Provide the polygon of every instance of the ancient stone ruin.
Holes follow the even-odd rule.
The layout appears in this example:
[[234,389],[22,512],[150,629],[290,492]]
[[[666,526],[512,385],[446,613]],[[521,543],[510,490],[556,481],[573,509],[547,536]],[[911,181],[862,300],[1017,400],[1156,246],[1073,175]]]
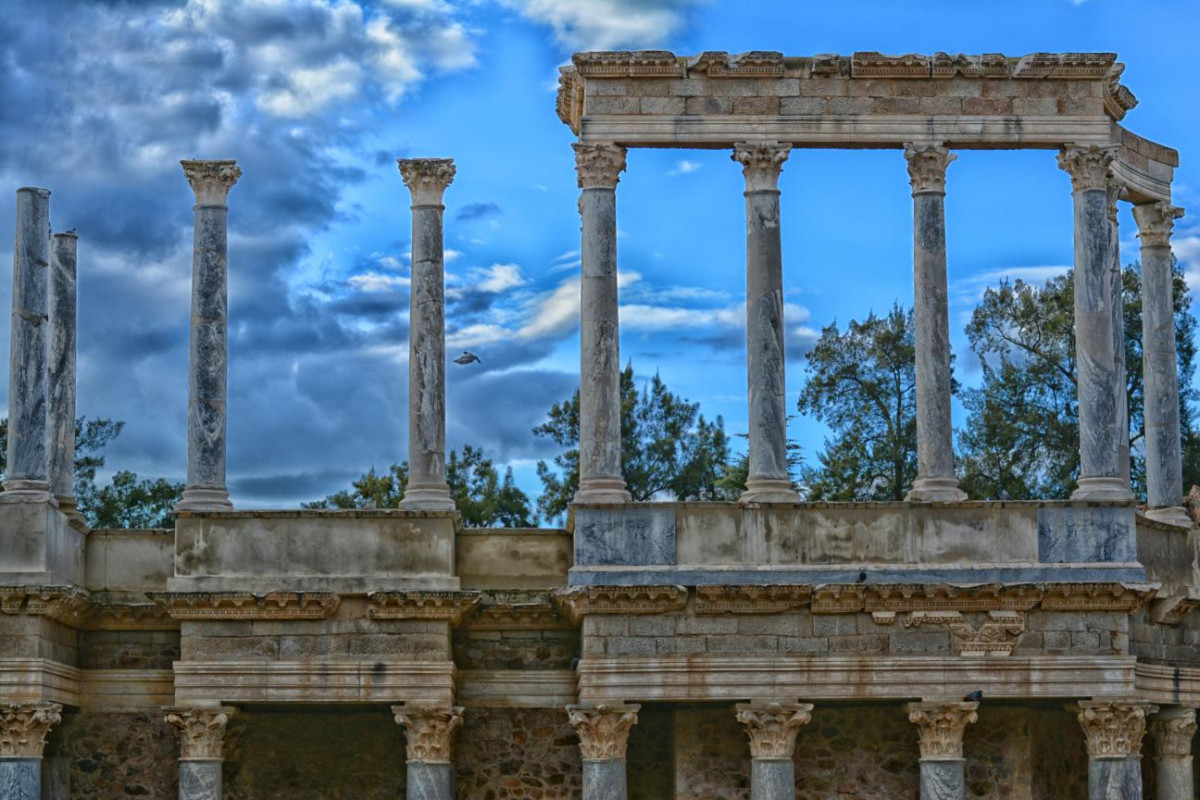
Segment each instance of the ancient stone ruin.
[[[1175,151],[1132,134],[1121,122],[1136,102],[1112,53],[784,57],[772,51],[687,57],[654,51],[581,53],[562,72],[557,113],[575,134],[582,223],[581,482],[567,530],[463,530],[445,481],[443,194],[456,174],[451,159],[400,160],[400,173],[412,196],[413,255],[408,458],[412,476],[401,510],[239,512],[226,491],[226,197],[242,173],[233,161],[183,161],[196,197],[186,486],[174,532],[88,530],[72,500],[76,236],[49,231],[49,192],[18,190],[7,473],[0,508],[0,797],[9,798],[382,798],[438,799],[815,798],[1191,798],[1200,670],[1198,533],[1184,510],[1170,266]],[[802,503],[788,481],[778,176],[793,148],[893,148],[906,160],[913,195],[919,475],[905,503]],[[629,147],[728,149],[746,176],[749,482],[740,503],[630,503],[620,461],[616,189]],[[944,202],[948,166],[974,149],[1054,149],[1074,200],[1075,302],[1082,471],[1072,499],[986,503],[967,498],[956,483],[952,448]],[[1148,506],[1139,508],[1130,490],[1116,203],[1132,203],[1142,250]]]

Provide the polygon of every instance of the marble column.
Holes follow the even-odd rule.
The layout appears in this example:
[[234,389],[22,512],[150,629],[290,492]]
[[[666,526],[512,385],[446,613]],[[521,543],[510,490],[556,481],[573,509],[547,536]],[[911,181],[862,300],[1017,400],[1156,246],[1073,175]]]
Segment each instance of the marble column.
[[0,705],[0,798],[7,800],[42,800],[42,762],[46,737],[52,727],[60,722],[62,706],[54,703]]
[[1182,505],[1183,498],[1178,370],[1177,366],[1170,239],[1175,219],[1183,216],[1183,210],[1164,202],[1135,205],[1134,212],[1141,241],[1145,450],[1148,516],[1169,523],[1188,527],[1192,525]]
[[230,707],[214,707],[210,708],[185,708],[167,709],[166,721],[180,730],[179,788],[178,793],[179,800],[222,800],[222,769],[224,736],[229,719],[236,710]]
[[947,166],[957,157],[940,145],[908,145],[905,151],[914,202],[914,309],[916,368],[916,406],[918,474],[906,499],[913,501],[958,501],[967,499],[956,478],[952,438],[951,399],[952,373],[948,313],[947,267],[944,199]]
[[1193,708],[1174,707],[1162,710],[1154,716],[1149,727],[1154,744],[1156,800],[1193,800],[1195,788],[1193,769],[1192,742],[1197,729],[1196,712]]
[[812,704],[749,703],[736,705],[737,720],[745,726],[750,742],[751,760],[751,800],[792,800],[795,796],[795,774],[793,757],[798,729],[811,720]]
[[619,329],[616,204],[615,189],[626,163],[626,149],[609,143],[584,144],[575,143],[581,221],[581,361],[579,450],[580,454],[580,480],[574,503],[622,504],[632,500],[622,476]]
[[44,757],[42,763],[41,791],[40,800],[71,800],[70,789],[70,772],[71,762],[69,758],[61,756]]
[[49,213],[49,189],[26,187],[17,190],[12,300],[7,465],[2,500],[41,502],[50,500],[49,461],[47,422],[48,287],[50,254]]
[[56,233],[52,236],[49,290],[49,403],[48,420],[50,489],[62,510],[69,514],[76,514],[74,483],[77,336],[76,329],[77,235],[73,232]]
[[1111,299],[1114,369],[1115,374],[1117,415],[1118,469],[1122,480],[1126,485],[1131,483],[1130,445],[1125,345],[1126,333],[1124,325],[1123,270],[1121,260],[1119,223],[1117,202],[1125,195],[1125,188],[1111,173],[1106,184],[1107,214],[1109,222],[1111,257]]
[[195,196],[189,363],[188,451],[187,483],[175,511],[218,511],[231,509],[226,478],[228,324],[227,195],[242,173],[234,160],[185,160],[180,163]]
[[443,195],[457,173],[452,159],[398,159],[399,170],[412,198],[412,239],[409,338],[408,443],[409,480],[401,504],[403,509],[425,511],[451,511],[455,508],[445,477],[445,312],[444,284]]
[[1088,800],[1143,800],[1143,787],[1141,765],[1141,750],[1148,715],[1157,711],[1157,707],[1146,703],[1111,701],[1082,701],[1074,708],[1085,733],[1089,758],[1088,771]]
[[736,144],[731,159],[742,164],[745,180],[747,259],[747,333],[749,452],[747,485],[739,500],[743,503],[796,502],[799,498],[790,481],[787,457],[787,403],[785,389],[785,330],[782,277],[779,176],[791,146],[773,142],[756,144],[742,143]]
[[640,704],[608,706],[604,704],[595,706],[567,706],[569,720],[579,736],[583,772],[582,800],[627,800],[626,752],[629,731],[636,723]]
[[1118,386],[1115,368],[1111,279],[1112,252],[1106,185],[1114,150],[1093,146],[1071,146],[1064,148],[1058,157],[1059,166],[1071,175],[1074,197],[1074,304],[1080,440],[1080,478],[1071,498],[1079,500],[1132,500],[1132,493],[1119,465],[1120,442],[1117,397],[1122,388]]
[[462,723],[463,708],[457,707],[411,704],[392,707],[396,722],[404,727],[406,740],[406,800],[453,800],[455,795],[453,769],[451,760],[453,735]]
[[962,741],[965,727],[977,720],[978,702],[934,701],[908,703],[908,719],[918,725],[920,753],[920,800],[965,800],[966,795]]

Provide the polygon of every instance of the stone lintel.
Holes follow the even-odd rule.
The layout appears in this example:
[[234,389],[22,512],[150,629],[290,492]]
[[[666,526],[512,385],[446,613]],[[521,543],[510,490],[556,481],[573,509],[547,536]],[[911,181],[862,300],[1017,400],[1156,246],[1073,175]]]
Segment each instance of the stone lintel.
[[0,612],[7,615],[25,614],[33,616],[43,616],[73,627],[79,627],[87,616],[90,609],[90,595],[85,591],[72,586],[58,585],[20,585],[18,586],[0,586]]
[[564,616],[574,623],[590,614],[626,614],[633,615],[666,613],[683,609],[688,599],[688,590],[684,586],[597,586],[555,591],[554,598]]
[[480,602],[480,594],[476,592],[432,591],[378,591],[367,594],[369,618],[380,620],[412,619],[446,621],[452,626],[457,626],[466,614]]
[[244,592],[150,592],[146,595],[159,604],[172,619],[193,621],[253,619],[272,620],[294,619],[298,620],[325,619],[334,613],[340,604],[339,594],[320,592],[274,592],[263,594]]

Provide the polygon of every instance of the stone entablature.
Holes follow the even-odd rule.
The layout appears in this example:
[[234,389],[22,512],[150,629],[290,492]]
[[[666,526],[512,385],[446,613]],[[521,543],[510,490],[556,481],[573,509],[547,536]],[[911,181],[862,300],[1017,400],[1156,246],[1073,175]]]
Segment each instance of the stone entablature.
[[259,595],[243,592],[201,592],[149,593],[149,597],[159,603],[173,620],[183,621],[224,620],[310,620],[327,618],[337,610],[340,602],[340,595],[323,592],[276,592]]

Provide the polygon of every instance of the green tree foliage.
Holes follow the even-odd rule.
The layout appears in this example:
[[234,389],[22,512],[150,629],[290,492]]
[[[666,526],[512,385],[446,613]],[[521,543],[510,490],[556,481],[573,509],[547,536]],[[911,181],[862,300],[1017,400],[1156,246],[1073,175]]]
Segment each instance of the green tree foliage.
[[[530,498],[515,485],[512,469],[508,467],[502,478],[491,459],[485,458],[479,448],[465,445],[461,457],[454,449],[450,452],[446,465],[446,479],[453,499],[463,518],[463,524],[468,527],[529,527],[537,524],[537,517],[532,511]],[[335,493],[322,500],[304,504],[306,509],[398,508],[408,482],[408,466],[405,462],[391,465],[387,473],[380,475],[373,468],[353,483],[351,489]]]
[[817,458],[818,465],[800,471],[810,500],[902,500],[916,475],[915,364],[913,313],[896,305],[884,317],[870,313],[863,322],[851,321],[843,333],[835,322],[824,328],[817,343],[807,355],[806,381],[800,392],[799,409],[824,423],[832,430]]
[[[963,392],[968,417],[958,444],[963,470],[963,488],[975,499],[1013,498],[1018,499],[1067,497],[1074,487],[1079,471],[1078,415],[1073,314],[1073,274],[1068,272],[1039,286],[1017,280],[986,291],[966,330],[971,348],[983,367],[981,387]],[[1131,478],[1135,493],[1144,494],[1142,340],[1140,264],[1132,264],[1123,270],[1125,348],[1131,453]],[[1195,419],[1196,392],[1191,388],[1195,367],[1197,321],[1190,312],[1191,300],[1180,268],[1173,267],[1175,317],[1184,455],[1184,487],[1200,482],[1200,457]]]
[[[709,422],[699,412],[699,404],[689,402],[671,392],[657,373],[639,393],[635,384],[633,367],[630,363],[620,375],[623,474],[634,501],[647,501],[659,496],[682,500],[730,499],[738,494],[725,481],[730,456],[728,440],[721,417]],[[579,393],[577,389],[572,399],[552,405],[547,421],[533,430],[534,434],[550,439],[564,451],[553,459],[554,468],[542,460],[536,470],[544,488],[538,500],[539,512],[548,519],[561,519],[579,486]]]

